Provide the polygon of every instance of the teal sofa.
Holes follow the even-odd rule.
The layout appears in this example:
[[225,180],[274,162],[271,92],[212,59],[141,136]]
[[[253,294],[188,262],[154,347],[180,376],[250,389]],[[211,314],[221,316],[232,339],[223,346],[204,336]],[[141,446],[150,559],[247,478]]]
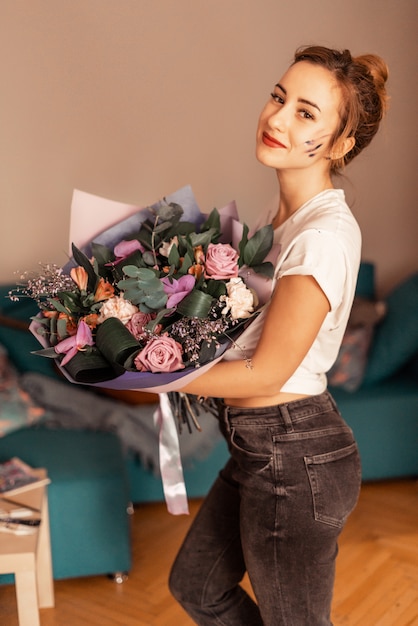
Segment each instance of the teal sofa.
[[[362,375],[354,391],[339,387],[329,387],[344,418],[353,430],[359,445],[362,462],[362,480],[376,480],[418,476],[418,273],[412,273],[393,289],[384,299],[386,312],[383,318],[374,328]],[[357,288],[357,296],[371,301],[375,300],[375,266],[370,263],[362,263],[360,270]]]
[[[52,480],[49,490],[54,578],[62,578],[130,570],[129,504],[164,500],[161,478],[142,464],[135,453],[123,449],[115,434],[76,430],[53,430],[37,426],[22,429],[0,438],[0,462],[11,456],[20,456],[32,465],[46,467]],[[376,326],[361,383],[354,391],[339,386],[330,388],[347,423],[352,427],[359,445],[362,461],[363,481],[418,476],[418,273],[406,279],[386,297],[387,312],[383,320]],[[0,286],[0,315],[7,319],[8,325],[0,325],[0,343],[5,347],[19,372],[39,372],[47,376],[56,377],[50,361],[30,354],[39,344],[29,332],[10,324],[10,320],[25,322],[36,313],[36,307],[29,299],[14,304],[6,297],[11,285]],[[225,442],[218,438],[206,457],[187,465],[183,470],[189,498],[204,497],[228,455]],[[370,299],[375,297],[374,264],[362,263],[357,289],[357,296]]]
[[[362,462],[362,477],[364,481],[418,476],[418,274],[413,274],[393,290],[385,300],[386,314],[382,321],[375,327],[360,384],[355,390],[348,390],[341,386],[329,387],[344,418],[353,430],[359,446]],[[222,439],[214,447],[210,456],[185,472],[186,486],[191,497],[204,495],[228,456],[226,445]],[[163,498],[160,479],[149,472],[128,455],[127,464],[133,501],[156,500]],[[357,297],[371,301],[375,301],[375,264],[363,262],[361,266],[356,291]]]

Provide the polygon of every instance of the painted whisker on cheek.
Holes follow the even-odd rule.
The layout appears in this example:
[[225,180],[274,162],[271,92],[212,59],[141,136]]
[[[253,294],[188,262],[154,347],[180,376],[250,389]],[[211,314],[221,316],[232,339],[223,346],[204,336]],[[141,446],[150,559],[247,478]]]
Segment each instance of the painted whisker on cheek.
[[306,141],[301,144],[305,149],[304,152],[311,158],[315,156],[319,150],[324,144],[322,140],[331,135],[328,134]]
[[314,157],[315,155],[315,154],[323,144],[318,144],[317,146],[311,149],[311,148],[306,151],[305,151],[308,155],[310,157]]

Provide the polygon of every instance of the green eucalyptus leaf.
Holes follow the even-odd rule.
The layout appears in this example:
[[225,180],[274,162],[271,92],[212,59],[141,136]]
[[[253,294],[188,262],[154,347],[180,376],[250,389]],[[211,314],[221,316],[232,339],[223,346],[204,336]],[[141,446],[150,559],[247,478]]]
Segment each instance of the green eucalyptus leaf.
[[144,294],[138,304],[140,311],[146,313],[153,313],[159,310],[164,307],[167,301],[167,294],[164,292],[157,293]]
[[132,265],[124,265],[122,269],[125,275],[131,278],[137,278],[143,280],[150,280],[157,275],[154,270],[147,268],[140,268],[136,266]]
[[93,242],[92,244],[92,254],[99,267],[101,267],[108,263],[115,261],[115,256],[112,250],[105,246],[101,244]]
[[192,247],[188,238],[188,236],[182,235],[178,237],[178,242],[177,246],[179,254],[180,257],[184,257],[187,251],[191,251],[192,253]]
[[243,263],[250,267],[258,265],[262,263],[267,255],[270,251],[273,243],[273,229],[271,224],[268,224],[255,233],[248,241],[243,250]]
[[184,255],[183,260],[181,266],[178,271],[179,276],[187,274],[189,269],[192,267],[194,261],[189,252],[188,252]]
[[70,314],[69,313],[68,309],[58,300],[53,298],[49,298],[48,301],[53,307],[56,311],[63,313],[66,315]]
[[186,236],[196,231],[196,225],[191,222],[181,221],[168,233],[168,237],[172,238],[175,236],[179,237],[182,236]]
[[156,264],[156,261],[154,253],[150,251],[147,251],[143,253],[142,258],[145,264],[152,267],[153,266]]
[[217,300],[223,295],[226,295],[227,291],[225,283],[223,281],[213,280],[208,280],[206,284],[205,291]]
[[84,297],[81,297],[81,305],[84,310],[90,311],[95,302],[94,294],[89,294]]
[[215,243],[219,233],[213,228],[209,229],[201,233],[194,233],[190,234],[190,240],[192,247],[196,247],[200,245],[206,250],[209,244],[210,243]]
[[57,321],[54,317],[50,319],[49,331],[49,335],[48,339],[51,346],[53,346],[57,344],[59,340],[58,341],[57,330]]
[[113,269],[116,270],[117,274],[122,277],[123,267],[126,265],[131,265],[137,267],[145,267],[145,263],[143,260],[143,254],[140,250],[136,250],[130,254],[120,262],[113,266]]
[[168,265],[173,266],[177,267],[179,265],[180,261],[180,255],[177,246],[173,244],[171,247],[168,257]]
[[173,223],[178,222],[181,218],[184,212],[182,207],[176,203],[173,202],[169,203],[162,203],[157,207],[152,210],[157,215],[159,219],[165,222],[169,221]]
[[270,262],[265,262],[258,265],[254,265],[252,266],[252,270],[258,274],[264,275],[265,276],[271,279],[274,277],[274,273],[275,269],[273,264]]
[[201,231],[213,230],[215,232],[219,235],[221,232],[221,228],[220,215],[217,209],[215,207],[209,215],[206,220],[201,227]]
[[163,233],[171,229],[172,227],[172,223],[168,221],[166,222],[159,222],[154,228],[154,233],[159,234]]
[[245,248],[248,242],[248,237],[249,229],[247,225],[243,223],[243,231],[240,243],[239,244],[239,266],[241,267],[244,263],[244,254]]
[[36,315],[37,316],[34,316],[30,317],[31,320],[36,322],[37,324],[48,327],[49,329],[50,323],[50,319],[48,318]]
[[32,354],[49,358],[54,358],[54,359],[58,358],[58,354],[57,353],[53,347],[49,347],[47,348],[41,349],[33,351],[31,351],[31,355]]
[[135,238],[143,245],[144,249],[148,250],[152,249],[152,244],[151,242],[153,225],[148,221],[144,221],[141,225],[140,231],[136,234]]
[[164,307],[167,301],[167,295],[164,291],[163,285],[153,270],[146,268],[133,268],[133,266],[126,266],[123,271],[131,277],[118,282],[118,288],[122,290],[126,299],[139,306],[141,311],[146,312],[152,312]]
[[[60,292],[57,294],[58,298],[62,301],[63,306],[65,307],[67,311],[74,311],[79,309],[80,296],[78,290],[75,292],[70,292],[66,291],[64,292]],[[54,299],[53,302],[57,302]]]
[[167,325],[165,318],[167,318],[175,311],[174,307],[169,309],[163,308],[157,313],[156,317],[152,320],[146,325],[146,329],[150,331],[150,332],[154,332],[155,327],[162,322],[165,327]]
[[199,363],[202,365],[214,359],[217,347],[217,342],[215,338],[209,343],[206,341],[204,341],[201,346],[199,354]]
[[62,318],[57,320],[57,332],[58,336],[62,339],[66,338],[68,336],[67,325],[67,320],[64,318]]

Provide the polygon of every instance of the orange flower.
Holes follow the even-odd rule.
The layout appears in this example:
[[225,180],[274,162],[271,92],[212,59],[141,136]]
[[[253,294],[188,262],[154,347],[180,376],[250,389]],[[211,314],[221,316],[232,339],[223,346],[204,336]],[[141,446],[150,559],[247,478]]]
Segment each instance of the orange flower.
[[98,302],[109,299],[109,298],[113,297],[114,293],[114,286],[107,282],[104,278],[100,278],[94,297],[95,301]]
[[48,318],[49,319],[57,319],[58,317],[58,311],[47,310],[43,310],[42,312],[44,317]]
[[95,329],[97,325],[98,315],[99,314],[93,313],[92,313],[82,318],[84,322],[88,325],[90,329]]
[[62,319],[66,320],[66,329],[69,335],[74,335],[77,331],[77,324],[75,320],[70,316],[64,313],[60,312],[58,316],[58,319]]
[[70,335],[76,334],[77,329],[77,324],[73,317],[68,314],[61,312],[49,310],[43,310],[43,316],[49,319],[64,320],[66,321],[66,332]]
[[88,282],[88,275],[86,271],[83,267],[77,266],[79,267],[71,268],[70,275],[72,279],[76,284],[81,291],[86,291],[87,286]]
[[194,248],[194,256],[196,263],[200,264],[204,264],[205,260],[205,256],[204,254],[202,245],[199,245]]
[[200,264],[194,264],[189,268],[188,273],[192,275],[196,278],[196,281],[199,280],[204,271],[204,265]]
[[202,245],[199,245],[194,248],[194,255],[195,263],[189,268],[188,273],[194,276],[198,281],[201,276],[204,270],[205,256]]

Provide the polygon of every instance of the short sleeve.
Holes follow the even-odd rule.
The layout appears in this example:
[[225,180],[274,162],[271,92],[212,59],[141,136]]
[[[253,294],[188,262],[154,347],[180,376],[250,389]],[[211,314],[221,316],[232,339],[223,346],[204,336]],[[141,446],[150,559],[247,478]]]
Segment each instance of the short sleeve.
[[311,229],[303,232],[294,240],[292,245],[280,262],[276,274],[277,279],[290,275],[312,275],[315,279],[325,294],[333,311],[339,307],[342,301],[347,277],[347,261],[342,243],[332,232],[318,229]]

